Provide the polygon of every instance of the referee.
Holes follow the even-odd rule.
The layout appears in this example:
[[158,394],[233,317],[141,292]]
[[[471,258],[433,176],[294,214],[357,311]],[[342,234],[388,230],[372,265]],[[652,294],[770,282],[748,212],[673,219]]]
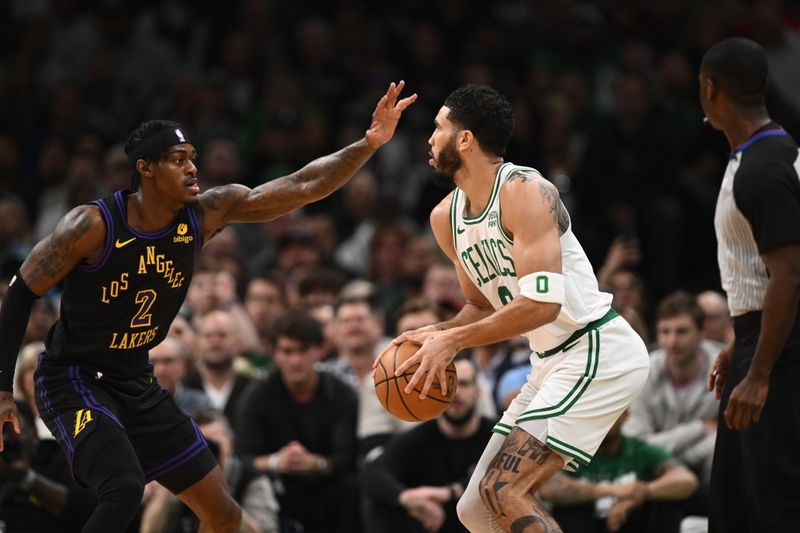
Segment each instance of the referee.
[[765,102],[768,79],[767,57],[758,43],[742,38],[729,38],[714,45],[704,55],[700,70],[700,102],[710,125],[724,132],[732,149],[717,202],[715,220],[721,278],[734,319],[735,342],[720,353],[709,376],[708,385],[721,400],[711,484],[710,529],[712,533],[797,531],[800,526],[800,318],[798,311],[800,296],[800,161],[797,143],[782,127],[770,119]]

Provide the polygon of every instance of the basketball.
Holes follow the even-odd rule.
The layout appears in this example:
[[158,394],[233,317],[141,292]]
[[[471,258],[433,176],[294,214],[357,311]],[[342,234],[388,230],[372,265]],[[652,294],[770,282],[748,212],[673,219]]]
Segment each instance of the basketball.
[[419,345],[409,342],[405,342],[383,353],[374,374],[375,392],[384,408],[395,417],[408,421],[423,421],[435,418],[445,411],[455,396],[457,385],[457,375],[455,365],[451,362],[446,369],[447,387],[447,394],[443,395],[438,377],[435,377],[427,396],[423,401],[419,397],[424,381],[420,382],[410,394],[405,394],[405,388],[419,366],[419,363],[407,369],[405,373],[399,376],[395,376],[395,369],[418,351]]

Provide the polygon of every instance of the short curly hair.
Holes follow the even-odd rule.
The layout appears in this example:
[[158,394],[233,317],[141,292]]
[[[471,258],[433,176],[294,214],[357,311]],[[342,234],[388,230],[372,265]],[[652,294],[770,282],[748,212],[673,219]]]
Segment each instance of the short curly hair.
[[505,155],[506,148],[511,138],[514,127],[514,118],[511,105],[507,98],[491,87],[470,84],[461,87],[452,92],[446,99],[443,105],[449,109],[448,119],[460,128],[470,130],[486,153],[499,156]]
[[[142,123],[134,130],[130,134],[124,147],[125,155],[130,156],[136,148],[143,140],[160,131],[170,129],[183,129],[179,123],[165,120],[151,120]],[[141,177],[135,166],[132,170],[131,181],[131,187],[133,191],[137,191],[141,184]],[[150,162],[158,162],[164,155],[165,150],[160,150],[145,155],[143,159]]]

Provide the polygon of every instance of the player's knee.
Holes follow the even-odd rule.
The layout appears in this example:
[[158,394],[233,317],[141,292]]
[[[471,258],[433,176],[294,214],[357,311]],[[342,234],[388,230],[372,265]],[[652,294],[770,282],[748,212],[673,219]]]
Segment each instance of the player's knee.
[[457,503],[457,515],[461,523],[470,531],[482,531],[485,525],[488,512],[477,490],[473,489],[471,484],[467,488]]
[[144,480],[142,472],[130,471],[116,474],[108,479],[98,490],[98,497],[100,500],[111,501],[121,508],[135,510],[139,505],[141,501],[144,489]]

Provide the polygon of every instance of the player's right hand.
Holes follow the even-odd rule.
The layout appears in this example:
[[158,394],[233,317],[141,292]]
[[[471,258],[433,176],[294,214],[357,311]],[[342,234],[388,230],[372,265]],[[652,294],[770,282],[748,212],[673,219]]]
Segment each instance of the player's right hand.
[[16,404],[13,398],[13,393],[6,391],[0,391],[0,453],[4,447],[2,432],[4,425],[8,422],[12,423],[16,434],[20,436],[21,432],[18,412]]
[[715,399],[720,400],[721,398],[727,372],[733,348],[733,341],[727,347],[720,352],[713,364],[708,377],[707,386],[709,392],[715,392]]
[[379,101],[373,114],[372,121],[370,127],[365,134],[366,141],[371,147],[376,149],[389,141],[392,137],[398,122],[403,111],[417,99],[417,94],[412,94],[411,96],[397,100],[405,85],[404,80],[398,83],[391,83],[386,93]]

